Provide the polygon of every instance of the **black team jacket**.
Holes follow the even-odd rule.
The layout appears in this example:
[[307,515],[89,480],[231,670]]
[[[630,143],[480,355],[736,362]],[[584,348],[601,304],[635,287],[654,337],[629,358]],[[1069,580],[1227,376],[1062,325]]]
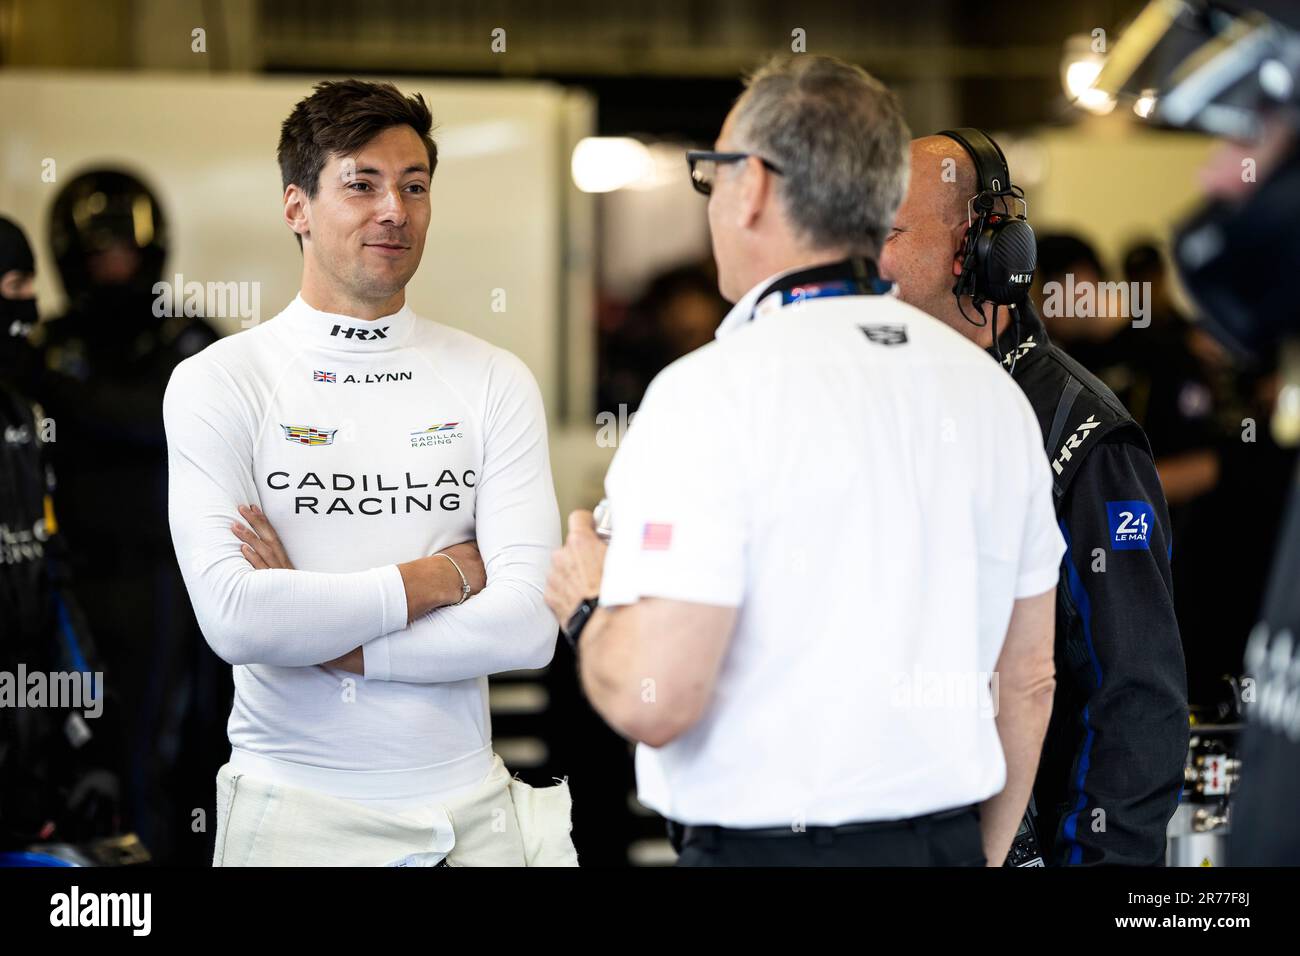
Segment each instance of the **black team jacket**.
[[1164,865],[1167,827],[1180,797],[1189,738],[1186,666],[1174,609],[1169,512],[1146,436],[1109,388],[1050,341],[1038,316],[1027,305],[998,340],[1003,364],[1024,391],[1038,417],[1053,475],[1056,513],[1067,547],[1058,581],[1055,647],[1056,687],[1051,718],[1034,787],[1040,838],[1049,865]]

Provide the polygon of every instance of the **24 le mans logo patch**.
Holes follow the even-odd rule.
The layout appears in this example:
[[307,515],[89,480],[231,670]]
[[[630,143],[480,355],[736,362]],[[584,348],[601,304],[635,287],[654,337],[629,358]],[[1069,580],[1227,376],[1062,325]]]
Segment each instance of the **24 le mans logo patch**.
[[1112,548],[1116,550],[1137,550],[1150,548],[1150,533],[1155,523],[1154,509],[1148,502],[1138,500],[1106,502]]

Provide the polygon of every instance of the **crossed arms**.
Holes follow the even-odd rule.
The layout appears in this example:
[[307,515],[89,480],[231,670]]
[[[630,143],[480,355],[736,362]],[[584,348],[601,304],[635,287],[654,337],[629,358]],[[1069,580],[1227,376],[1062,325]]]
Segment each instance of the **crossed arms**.
[[163,402],[169,457],[169,517],[178,560],[202,631],[215,652],[230,664],[313,666],[362,656],[366,678],[425,683],[456,681],[512,669],[543,667],[553,654],[557,628],[541,596],[550,552],[559,541],[559,521],[551,478],[542,401],[534,381],[517,359],[498,371],[501,388],[484,414],[484,460],[475,503],[477,549],[482,553],[483,584],[474,597],[459,606],[460,577],[443,557],[427,556],[411,562],[346,573],[315,572],[284,566],[253,567],[232,529],[242,504],[258,501],[252,466],[257,417],[235,378],[216,361],[201,354],[177,366]]

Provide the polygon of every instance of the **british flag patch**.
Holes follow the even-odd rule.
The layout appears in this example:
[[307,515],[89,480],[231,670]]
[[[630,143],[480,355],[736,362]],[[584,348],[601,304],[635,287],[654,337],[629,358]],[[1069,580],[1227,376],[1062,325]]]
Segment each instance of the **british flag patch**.
[[314,382],[332,383],[336,383],[336,373],[331,371],[325,371],[315,370],[313,377]]

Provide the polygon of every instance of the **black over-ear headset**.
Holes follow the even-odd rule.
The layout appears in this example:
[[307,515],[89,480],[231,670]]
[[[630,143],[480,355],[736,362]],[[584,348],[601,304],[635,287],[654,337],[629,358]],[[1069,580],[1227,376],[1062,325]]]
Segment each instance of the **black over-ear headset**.
[[[983,131],[973,128],[960,128],[937,133],[955,140],[971,156],[977,175],[977,193],[967,200],[968,227],[962,251],[963,268],[952,290],[964,315],[963,297],[968,295],[982,318],[981,306],[986,302],[1015,309],[1025,298],[1031,285],[1036,264],[1036,241],[1032,228],[1027,221],[1027,206],[1022,188],[1011,184],[1008,164],[1000,147]],[[1007,213],[998,199],[1007,199],[1012,208],[1018,203],[1022,211]],[[993,343],[994,353],[1001,359],[996,333]],[[967,317],[973,324],[982,325],[988,320],[977,322]]]

